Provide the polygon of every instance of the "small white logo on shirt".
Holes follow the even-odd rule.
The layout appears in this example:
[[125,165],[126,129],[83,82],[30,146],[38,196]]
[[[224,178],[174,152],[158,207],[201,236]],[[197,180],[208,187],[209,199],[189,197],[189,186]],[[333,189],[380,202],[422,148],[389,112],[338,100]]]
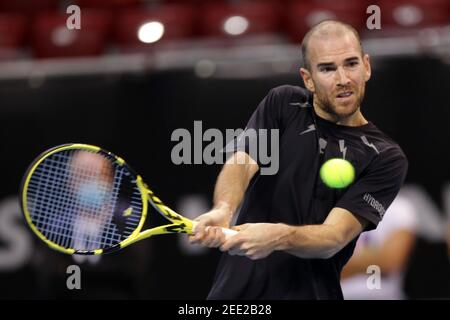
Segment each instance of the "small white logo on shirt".
[[378,155],[379,153],[379,152],[375,145],[374,144],[369,142],[366,136],[361,136],[361,140],[362,140],[364,144],[370,147],[375,150]]
[[345,140],[339,140],[339,144],[340,150],[341,151],[343,155],[343,159],[346,159],[347,146],[346,148],[345,144]]
[[319,138],[319,149],[321,154],[324,154],[325,148],[326,150],[327,142],[325,139],[321,138]]
[[316,125],[312,124],[307,127],[309,128],[300,133],[300,135],[304,135],[303,134],[311,132],[316,130],[315,126]]
[[299,106],[301,108],[307,108],[312,106],[307,102],[303,103],[297,102],[291,102],[290,105],[293,106]]

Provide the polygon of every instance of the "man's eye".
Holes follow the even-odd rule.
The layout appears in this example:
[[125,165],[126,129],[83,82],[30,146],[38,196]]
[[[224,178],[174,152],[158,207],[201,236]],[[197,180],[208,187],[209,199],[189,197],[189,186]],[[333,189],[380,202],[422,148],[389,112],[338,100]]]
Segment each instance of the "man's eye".
[[322,72],[329,72],[333,70],[333,68],[331,67],[323,67],[319,70]]
[[352,67],[357,66],[359,63],[356,61],[352,61],[351,63],[350,61],[348,65]]

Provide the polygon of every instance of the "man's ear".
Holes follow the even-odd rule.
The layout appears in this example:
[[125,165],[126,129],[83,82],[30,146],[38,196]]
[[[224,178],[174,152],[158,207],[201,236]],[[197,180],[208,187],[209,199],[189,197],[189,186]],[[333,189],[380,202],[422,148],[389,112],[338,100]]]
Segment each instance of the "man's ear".
[[306,88],[310,91],[314,93],[315,92],[315,88],[314,83],[313,83],[311,74],[308,70],[304,68],[300,68],[300,74],[304,82]]
[[365,81],[368,81],[371,77],[371,73],[370,56],[367,54],[365,54],[363,58],[364,68],[365,66]]

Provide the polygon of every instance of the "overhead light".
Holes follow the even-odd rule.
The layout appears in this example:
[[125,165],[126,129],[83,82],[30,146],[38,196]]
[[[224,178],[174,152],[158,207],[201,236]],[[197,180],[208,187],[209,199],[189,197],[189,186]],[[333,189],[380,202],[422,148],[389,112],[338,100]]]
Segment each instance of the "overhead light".
[[423,13],[421,9],[416,6],[412,5],[406,5],[398,7],[394,10],[393,15],[397,23],[403,26],[413,26],[419,24],[423,19]]
[[164,26],[161,22],[154,21],[145,23],[139,28],[138,33],[138,39],[142,42],[147,44],[156,42],[161,39],[164,34]]
[[57,46],[62,47],[68,46],[75,42],[75,40],[77,36],[77,32],[74,30],[70,30],[65,26],[59,26],[52,31],[51,37],[53,44]]
[[235,36],[240,35],[246,32],[249,26],[249,21],[245,17],[239,16],[232,16],[227,19],[224,23],[223,28],[226,33],[230,35]]
[[213,61],[206,59],[204,59],[197,62],[194,69],[197,76],[201,78],[206,78],[211,77],[214,73],[216,69],[216,65]]

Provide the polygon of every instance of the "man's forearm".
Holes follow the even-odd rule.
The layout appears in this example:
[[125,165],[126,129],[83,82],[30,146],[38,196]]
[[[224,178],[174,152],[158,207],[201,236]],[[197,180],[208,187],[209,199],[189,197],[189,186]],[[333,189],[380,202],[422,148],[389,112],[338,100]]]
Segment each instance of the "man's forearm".
[[250,164],[253,162],[245,153],[237,153],[227,161],[220,173],[217,180],[214,193],[214,207],[218,208],[223,207],[230,211],[230,214],[234,214],[242,200],[250,180],[257,170],[256,164]]
[[321,224],[322,225],[292,226],[284,225],[278,245],[275,249],[284,251],[301,258],[320,258],[324,259],[332,257],[336,253],[344,246],[344,241],[339,236],[333,226]]
[[332,209],[323,223],[318,225],[294,226],[286,226],[281,233],[282,235],[279,242],[278,250],[283,250],[296,256],[303,258],[330,258],[342,249],[352,240],[360,234],[369,223],[365,218],[358,216],[343,208],[336,207]]

